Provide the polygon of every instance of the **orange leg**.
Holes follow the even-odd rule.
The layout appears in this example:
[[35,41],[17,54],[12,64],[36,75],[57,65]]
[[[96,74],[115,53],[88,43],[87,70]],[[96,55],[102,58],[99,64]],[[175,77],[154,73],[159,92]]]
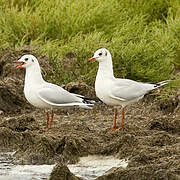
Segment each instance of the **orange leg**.
[[51,120],[49,124],[49,128],[51,128],[52,122],[53,124],[54,116],[54,111],[52,109]]
[[121,129],[124,123],[125,113],[125,108],[123,108],[122,111],[121,118],[121,122],[118,128],[119,129]]
[[112,131],[113,131],[117,129],[117,128],[116,124],[118,116],[118,109],[116,108],[114,108],[114,116],[113,127],[109,130]]
[[48,130],[49,128],[49,114],[50,113],[46,112],[47,118],[46,126],[45,130]]

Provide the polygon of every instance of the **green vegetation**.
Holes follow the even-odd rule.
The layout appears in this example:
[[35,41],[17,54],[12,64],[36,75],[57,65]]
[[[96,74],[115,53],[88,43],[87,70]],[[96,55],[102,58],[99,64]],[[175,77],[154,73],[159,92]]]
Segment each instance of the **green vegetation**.
[[36,50],[32,52],[39,55],[42,54],[48,55],[50,63],[52,64],[54,71],[53,75],[49,77],[52,81],[60,84],[72,81],[82,80],[93,86],[96,74],[97,64],[87,62],[96,50],[102,47],[108,48],[112,54],[115,72],[116,76],[121,77],[129,78],[140,81],[155,82],[167,79],[175,79],[176,81],[170,86],[177,87],[180,77],[179,73],[180,63],[180,1],[178,0],[91,0],[0,0],[0,50],[9,49],[17,50],[21,46],[26,45],[35,46]]

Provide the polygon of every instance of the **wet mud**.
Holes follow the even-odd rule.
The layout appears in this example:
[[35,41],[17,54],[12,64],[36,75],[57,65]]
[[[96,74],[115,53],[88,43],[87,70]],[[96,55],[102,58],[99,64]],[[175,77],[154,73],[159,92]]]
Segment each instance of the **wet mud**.
[[[76,108],[59,109],[55,111],[55,116],[54,123],[51,129],[45,132],[46,117],[43,110],[34,108],[25,100],[23,92],[24,73],[24,69],[15,70],[12,61],[22,55],[30,52],[25,48],[17,52],[4,52],[0,57],[0,151],[15,151],[14,157],[17,158],[19,164],[52,164],[57,163],[51,175],[51,180],[56,178],[60,171],[65,174],[57,179],[80,179],[72,174],[68,169],[66,165],[69,163],[77,163],[80,157],[90,155],[112,155],[120,159],[124,158],[128,160],[128,164],[127,168],[115,168],[111,169],[104,175],[96,179],[101,180],[140,179],[180,179],[180,111],[179,107],[180,101],[180,92],[177,91],[172,97],[165,101],[156,98],[162,90],[146,95],[144,99],[139,102],[129,106],[126,109],[125,123],[122,129],[113,132],[109,132],[113,122],[113,108],[105,105],[99,100],[92,110],[87,110]],[[82,82],[71,82],[63,87],[71,92],[81,94],[88,97],[92,97],[97,101],[94,93],[94,89]],[[47,67],[47,71],[51,69],[46,56],[39,56],[40,63],[44,68]]]

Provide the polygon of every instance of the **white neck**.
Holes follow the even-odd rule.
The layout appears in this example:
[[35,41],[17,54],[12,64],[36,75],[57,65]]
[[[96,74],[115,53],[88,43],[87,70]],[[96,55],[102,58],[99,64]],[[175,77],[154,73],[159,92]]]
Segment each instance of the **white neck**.
[[29,84],[38,85],[44,82],[43,78],[41,74],[41,70],[39,65],[35,65],[37,66],[31,66],[26,68],[25,81],[25,85]]
[[103,78],[114,78],[113,67],[112,60],[111,56],[108,56],[109,59],[104,61],[99,62],[99,66],[97,76],[101,75],[100,76],[102,77],[103,75]]

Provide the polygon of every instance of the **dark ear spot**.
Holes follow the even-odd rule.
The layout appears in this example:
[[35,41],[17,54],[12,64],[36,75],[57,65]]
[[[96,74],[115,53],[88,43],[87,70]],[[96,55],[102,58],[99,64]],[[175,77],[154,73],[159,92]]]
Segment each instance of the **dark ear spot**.
[[34,62],[33,58],[32,61],[33,62]]
[[107,56],[107,52],[105,52],[105,56]]

